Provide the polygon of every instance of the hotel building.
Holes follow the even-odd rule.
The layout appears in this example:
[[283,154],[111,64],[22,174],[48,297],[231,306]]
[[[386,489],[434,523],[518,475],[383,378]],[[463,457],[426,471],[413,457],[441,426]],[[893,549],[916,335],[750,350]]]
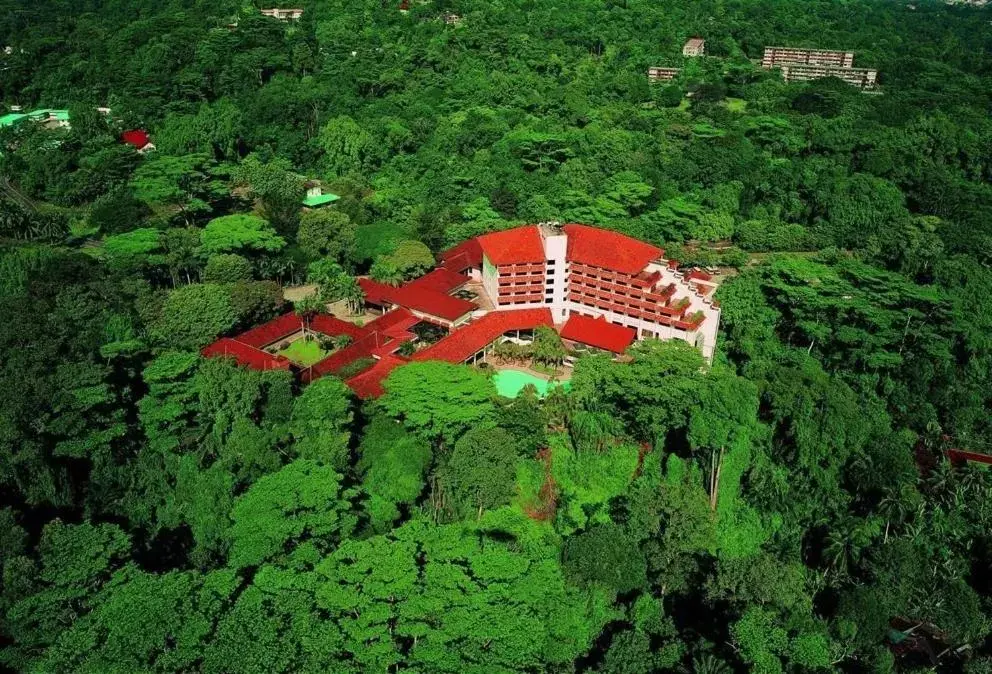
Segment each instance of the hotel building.
[[680,271],[677,262],[665,259],[662,249],[612,231],[576,224],[543,223],[484,235],[469,241],[442,255],[442,265],[449,270],[469,274],[479,279],[496,310],[546,308],[550,310],[555,323],[565,323],[574,315],[598,318],[630,330],[634,338],[681,339],[699,348],[709,361],[713,357],[720,315],[719,305],[712,298],[716,285],[709,275],[697,270]]
[[[258,370],[281,369],[291,371],[305,384],[327,375],[340,376],[361,399],[383,395],[382,383],[393,369],[411,361],[438,360],[454,363],[474,363],[484,360],[500,341],[529,342],[540,325],[554,329],[574,351],[596,351],[621,356],[634,341],[647,338],[680,339],[698,348],[709,362],[713,359],[721,310],[712,297],[717,285],[709,275],[697,270],[683,271],[657,247],[612,231],[576,224],[541,223],[475,237],[441,254],[436,270],[396,288],[367,278],[360,279],[366,307],[379,316],[360,326],[321,313],[306,318],[290,312],[242,334],[218,340],[201,351],[205,356],[231,358],[240,364]],[[311,333],[327,338],[347,336],[348,344],[315,363],[294,362],[285,355],[292,342]],[[440,334],[434,341],[424,338],[425,331]],[[402,345],[413,343],[412,353]]]

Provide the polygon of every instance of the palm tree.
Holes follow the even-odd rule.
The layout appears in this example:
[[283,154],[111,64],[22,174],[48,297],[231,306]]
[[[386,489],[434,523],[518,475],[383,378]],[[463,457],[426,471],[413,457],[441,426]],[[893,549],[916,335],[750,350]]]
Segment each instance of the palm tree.
[[723,661],[710,654],[703,655],[694,657],[692,661],[692,670],[693,674],[729,674],[733,670]]
[[862,519],[845,513],[831,530],[827,537],[824,553],[831,567],[842,575],[847,575],[851,572],[852,568],[861,558],[865,550],[873,543],[874,539],[880,532],[880,522],[876,518]]
[[349,280],[342,289],[342,299],[346,300],[348,307],[352,314],[360,314],[365,300],[365,294],[357,280],[353,277],[349,277]]
[[568,425],[573,444],[577,449],[593,448],[598,452],[602,452],[608,442],[616,438],[622,431],[619,423],[616,418],[606,413],[581,410],[573,414]]
[[307,338],[310,332],[310,326],[313,316],[320,312],[323,306],[323,302],[317,294],[312,294],[302,298],[294,304],[294,311],[301,319],[304,338]]

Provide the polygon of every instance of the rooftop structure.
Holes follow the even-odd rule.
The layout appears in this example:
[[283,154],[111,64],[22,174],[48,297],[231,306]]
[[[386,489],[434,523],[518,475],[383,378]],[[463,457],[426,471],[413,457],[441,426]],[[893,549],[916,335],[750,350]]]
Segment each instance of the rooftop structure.
[[446,25],[452,25],[457,26],[461,24],[463,20],[461,16],[457,14],[451,13],[446,13],[441,15],[441,18]]
[[660,67],[650,67],[648,70],[648,79],[653,82],[665,82],[670,81],[677,77],[681,70],[680,68]]
[[[620,355],[636,340],[646,338],[681,339],[699,348],[707,359],[712,361],[720,315],[719,305],[711,298],[717,286],[710,275],[699,270],[680,271],[676,262],[665,259],[663,249],[611,231],[577,224],[540,223],[479,236],[441,254],[436,270],[398,287],[360,278],[367,308],[381,315],[362,328],[323,314],[312,317],[308,330],[332,337],[347,333],[353,343],[306,367],[288,360],[275,345],[298,336],[305,330],[301,318],[291,313],[233,338],[222,339],[203,350],[206,356],[227,356],[255,369],[289,369],[297,372],[304,383],[325,375],[348,371],[347,383],[361,398],[381,395],[381,382],[396,367],[411,360],[442,360],[454,363],[474,363],[484,358],[495,344],[506,339],[527,340],[538,326],[553,327],[574,351],[592,349]],[[401,344],[409,341],[420,347],[408,357],[399,353]],[[439,336],[432,342],[421,338],[423,325]],[[361,372],[350,372],[356,364],[365,366]]]
[[278,19],[284,21],[294,21],[298,20],[302,17],[304,10],[300,8],[285,9],[281,8],[271,8],[269,9],[261,9],[260,11],[262,15]]
[[684,45],[682,52],[683,56],[690,57],[694,57],[703,56],[705,52],[705,40],[697,37],[690,38]]

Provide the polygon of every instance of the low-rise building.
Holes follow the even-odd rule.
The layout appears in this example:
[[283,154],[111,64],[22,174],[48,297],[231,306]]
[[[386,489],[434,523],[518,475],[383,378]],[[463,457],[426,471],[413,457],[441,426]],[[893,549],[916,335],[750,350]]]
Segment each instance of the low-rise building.
[[302,17],[304,10],[300,8],[292,8],[288,9],[278,8],[260,9],[261,14],[265,16],[275,18],[284,21],[294,21],[298,20]]
[[697,37],[692,37],[684,45],[682,50],[683,56],[690,57],[694,57],[703,56],[705,53],[705,40]]
[[18,125],[26,121],[33,122],[42,126],[47,129],[69,128],[71,126],[70,119],[70,114],[68,110],[60,109],[39,109],[27,113],[19,112],[12,112],[0,117],[0,128],[4,128]]
[[309,181],[305,184],[306,194],[301,204],[306,208],[319,208],[330,204],[340,199],[339,195],[324,192],[322,185],[319,181]]
[[650,67],[648,70],[648,79],[653,82],[666,82],[671,81],[677,77],[681,70],[680,68],[658,67]]

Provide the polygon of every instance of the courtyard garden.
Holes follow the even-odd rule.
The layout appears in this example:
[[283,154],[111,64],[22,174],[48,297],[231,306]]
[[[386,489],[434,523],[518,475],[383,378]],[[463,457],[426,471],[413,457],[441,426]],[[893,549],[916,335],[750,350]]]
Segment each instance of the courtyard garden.
[[444,327],[428,321],[420,321],[414,325],[408,330],[416,335],[419,349],[433,344],[449,334],[449,330]]
[[340,335],[332,337],[318,333],[310,332],[291,340],[285,340],[267,350],[288,359],[299,367],[311,367],[351,343],[351,338],[346,335]]
[[319,340],[312,338],[302,338],[291,342],[284,348],[280,349],[277,353],[288,359],[294,363],[303,367],[309,367],[329,356],[331,351],[324,350]]

